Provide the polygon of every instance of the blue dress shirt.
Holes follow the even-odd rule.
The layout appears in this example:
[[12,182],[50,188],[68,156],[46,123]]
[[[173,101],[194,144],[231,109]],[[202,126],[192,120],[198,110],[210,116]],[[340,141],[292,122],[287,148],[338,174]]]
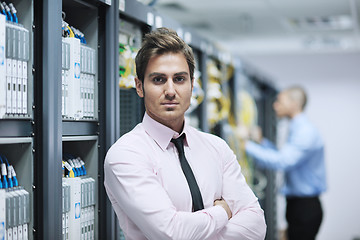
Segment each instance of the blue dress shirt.
[[326,173],[324,159],[324,145],[321,137],[317,129],[313,126],[305,115],[302,112],[293,118],[290,125],[289,134],[286,144],[278,151],[270,141],[264,139],[261,145],[251,141],[246,142],[246,153],[255,159],[259,166],[275,170],[285,170],[285,184],[282,192],[287,196],[306,197],[317,196],[326,190]]

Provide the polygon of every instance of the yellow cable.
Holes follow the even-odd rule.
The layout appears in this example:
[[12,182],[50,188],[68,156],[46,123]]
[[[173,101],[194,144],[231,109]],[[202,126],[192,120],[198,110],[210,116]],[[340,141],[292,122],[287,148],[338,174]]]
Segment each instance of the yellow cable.
[[69,26],[67,26],[68,29],[70,33],[69,37],[73,37],[71,38],[75,37],[74,33],[73,32]]

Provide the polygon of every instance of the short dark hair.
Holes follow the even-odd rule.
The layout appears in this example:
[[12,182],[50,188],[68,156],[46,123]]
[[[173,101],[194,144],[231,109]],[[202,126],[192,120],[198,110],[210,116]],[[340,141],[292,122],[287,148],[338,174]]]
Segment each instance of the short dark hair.
[[142,82],[144,81],[145,73],[149,60],[153,57],[158,55],[162,55],[169,52],[176,53],[183,53],[188,65],[191,79],[193,79],[195,66],[194,54],[190,46],[183,41],[178,35],[175,31],[167,28],[162,27],[155,30],[145,35],[143,41],[142,46],[138,52],[135,59],[136,68],[136,72],[138,79]]

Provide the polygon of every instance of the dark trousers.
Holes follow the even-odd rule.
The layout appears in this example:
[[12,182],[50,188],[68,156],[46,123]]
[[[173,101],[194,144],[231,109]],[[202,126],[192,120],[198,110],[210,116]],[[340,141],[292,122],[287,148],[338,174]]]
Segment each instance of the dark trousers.
[[317,234],[321,224],[323,216],[323,213],[320,201],[318,197],[287,197],[286,218],[288,225],[288,240],[314,240],[316,235]]

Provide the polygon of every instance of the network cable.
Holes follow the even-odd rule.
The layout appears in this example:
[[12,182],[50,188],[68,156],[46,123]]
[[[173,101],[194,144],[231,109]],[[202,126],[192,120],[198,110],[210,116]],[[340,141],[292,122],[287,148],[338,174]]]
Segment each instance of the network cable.
[[72,168],[74,172],[75,177],[80,176],[86,175],[86,170],[84,166],[83,167],[84,163],[79,160],[80,159],[79,157],[77,158],[71,154],[67,153],[64,153],[64,157],[65,159]]
[[81,31],[72,26],[70,27],[74,34],[74,37],[79,39],[81,43],[86,44],[86,39],[85,41],[84,35]]
[[85,164],[83,160],[79,157],[77,158],[81,165],[82,171],[83,171],[83,175],[86,175],[87,173],[85,166]]
[[75,36],[70,26],[68,25],[66,26],[69,32],[69,37],[75,37]]
[[7,170],[8,176],[9,187],[17,187],[18,185],[18,181],[16,177],[16,173],[14,168],[13,166],[9,164],[8,159],[7,160],[6,156],[2,155],[2,160],[3,158],[6,162],[8,171]]
[[72,159],[69,159],[67,160],[68,162],[72,167],[74,171],[75,175],[75,177],[81,176],[80,175],[80,174]]
[[5,9],[6,15],[6,20],[12,22],[13,22],[13,19],[10,8],[9,7],[4,1],[3,3],[2,3]]
[[74,172],[71,166],[68,162],[64,161],[63,162],[65,169],[65,176],[72,178],[76,177],[75,176]]
[[5,8],[1,2],[0,3],[0,13],[6,16],[6,13]]
[[74,155],[68,153],[64,153],[63,156],[66,161],[72,168],[74,172],[75,176],[83,176],[87,174],[84,161],[79,157],[75,157]]
[[1,174],[2,188],[6,189],[7,187],[8,189],[7,175],[7,171],[5,163],[4,163],[2,158],[1,157],[0,155],[1,167]]
[[3,155],[1,156],[0,156],[3,160],[6,165],[7,169],[7,174],[8,188],[12,188],[13,186],[12,178],[11,173],[11,168],[8,162],[6,157]]
[[68,27],[68,23],[63,20],[62,21],[62,27],[63,33],[63,37],[68,37],[70,35],[70,31]]
[[17,11],[13,4],[11,2],[9,5],[10,10],[12,14],[13,22],[18,23],[18,19],[17,14],[16,16]]
[[72,158],[73,160],[73,156],[70,154],[64,154],[66,160],[70,165],[72,168],[74,172],[75,177],[81,176],[80,175],[80,173],[77,167],[73,161]]
[[80,162],[77,158],[73,157],[72,160],[74,163],[78,171],[79,175],[79,176],[83,176],[84,174],[82,167]]
[[[78,172],[76,168],[75,167],[75,166],[71,160],[68,156],[65,156],[65,164],[68,164],[64,166],[66,167],[68,165],[70,166],[73,173],[74,177],[78,177]],[[69,174],[67,175],[70,175],[70,171]]]

